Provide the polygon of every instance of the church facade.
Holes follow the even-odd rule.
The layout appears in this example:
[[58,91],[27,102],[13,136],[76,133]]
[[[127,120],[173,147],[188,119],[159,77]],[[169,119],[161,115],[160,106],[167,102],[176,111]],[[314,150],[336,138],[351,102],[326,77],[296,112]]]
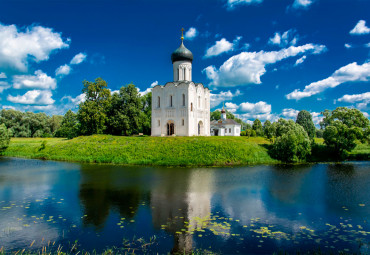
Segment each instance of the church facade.
[[194,83],[192,80],[192,68],[193,54],[183,45],[183,37],[181,37],[182,42],[179,48],[172,53],[171,58],[173,65],[173,82],[169,82],[164,85],[158,85],[152,88],[152,103],[151,136],[210,136],[210,93],[209,89],[204,87],[202,83]]

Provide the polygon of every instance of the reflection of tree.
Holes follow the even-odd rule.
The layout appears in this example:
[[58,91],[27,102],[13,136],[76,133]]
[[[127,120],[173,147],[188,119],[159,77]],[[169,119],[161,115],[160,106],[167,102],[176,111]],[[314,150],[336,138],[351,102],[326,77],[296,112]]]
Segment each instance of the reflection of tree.
[[300,192],[302,191],[302,186],[304,183],[304,179],[306,175],[310,170],[311,168],[306,165],[277,165],[272,167],[275,169],[271,173],[271,181],[269,187],[271,194],[276,198],[283,202],[288,203],[295,203],[300,196]]
[[[182,169],[180,172],[172,169],[158,172],[162,181],[151,190],[151,202],[154,228],[160,229],[162,225],[166,225],[166,230],[174,235],[174,246],[171,253],[187,253],[192,251],[193,241],[193,236],[189,233],[185,233],[182,230],[192,231],[196,226],[191,222],[196,217],[202,218],[210,214],[211,185],[213,184],[212,171],[202,170],[192,170]],[[176,233],[177,232],[182,232],[182,234]],[[193,226],[189,227],[192,224]]]
[[81,171],[80,198],[82,206],[83,205],[85,217],[83,223],[86,225],[91,224],[98,228],[102,229],[111,209],[117,210],[122,217],[129,218],[134,216],[140,202],[141,196],[140,188],[137,183],[128,181],[127,174],[122,168],[111,166],[87,165],[83,165]]

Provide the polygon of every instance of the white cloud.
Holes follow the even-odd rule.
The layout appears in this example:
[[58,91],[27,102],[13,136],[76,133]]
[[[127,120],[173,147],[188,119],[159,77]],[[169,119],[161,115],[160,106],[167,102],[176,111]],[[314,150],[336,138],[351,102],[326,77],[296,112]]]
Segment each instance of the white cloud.
[[188,32],[187,30],[184,36],[185,39],[192,40],[198,35],[198,32],[196,28],[193,27],[189,28]]
[[225,62],[217,70],[215,66],[209,66],[202,71],[206,73],[207,78],[211,81],[209,85],[217,87],[231,87],[249,84],[261,84],[261,76],[265,74],[266,70],[265,67],[269,64],[273,64],[287,58],[296,56],[303,53],[307,53],[318,54],[327,49],[324,45],[308,44],[301,46],[294,46],[276,51],[264,52],[266,51],[254,52],[243,52],[230,58]]
[[366,47],[370,48],[370,42],[366,44],[365,43],[365,47]]
[[337,101],[342,102],[353,103],[357,103],[356,106],[357,108],[361,109],[365,109],[370,102],[370,92],[366,92],[366,93],[350,95],[345,95],[337,100]]
[[227,0],[227,5],[228,9],[232,9],[236,6],[239,5],[243,5],[258,4],[263,2],[263,0]]
[[289,45],[291,45],[295,46],[298,40],[298,35],[295,36],[295,30],[291,29],[289,30],[284,32],[282,35],[278,32],[275,33],[274,36],[269,39],[268,43],[273,45],[277,45],[283,48]]
[[0,93],[1,93],[5,90],[11,87],[8,83],[4,81],[0,81]]
[[299,111],[291,108],[287,108],[283,109],[283,110],[281,114],[283,117],[291,119],[296,119],[297,115],[298,115]]
[[64,76],[68,75],[71,71],[71,67],[69,65],[65,64],[66,65],[63,65],[57,68],[55,72],[56,76]]
[[7,77],[7,76],[4,72],[0,72],[0,79],[6,79]]
[[253,114],[263,114],[270,113],[271,111],[271,105],[266,103],[267,102],[260,101],[256,103],[252,103],[246,102],[240,104],[240,108],[239,108],[241,112],[247,112]]
[[83,93],[79,95],[74,98],[73,97],[68,95],[69,96],[66,96],[62,97],[60,101],[64,102],[64,104],[66,104],[70,103],[75,106],[79,106],[78,105],[86,100],[86,97],[84,93]]
[[207,49],[206,53],[204,57],[207,58],[220,55],[220,54],[229,52],[235,50],[239,43],[242,37],[240,36],[238,36],[232,43],[223,38],[215,43],[215,44],[208,49]]
[[56,50],[69,47],[69,40],[63,41],[60,33],[55,33],[51,28],[47,28],[40,26],[31,26],[21,31],[14,25],[10,25],[8,26],[0,24],[0,66],[14,68],[21,71],[26,71],[28,66],[29,61],[39,62],[41,61],[48,60],[51,53]]
[[210,107],[213,108],[217,106],[221,103],[223,102],[232,100],[235,97],[242,95],[243,94],[239,91],[241,90],[236,90],[234,94],[229,90],[230,91],[223,92],[223,91],[217,94],[210,93]]
[[348,49],[353,47],[352,46],[352,45],[347,43],[343,45],[345,46],[344,47]]
[[230,102],[226,102],[228,103],[225,103],[225,108],[230,112],[234,113],[238,110],[239,106],[236,104]]
[[352,35],[358,35],[369,34],[370,32],[370,28],[366,27],[366,21],[364,20],[359,20],[355,27],[349,32]]
[[4,105],[3,104],[2,109],[10,110],[8,109],[15,110],[17,109],[13,106]]
[[295,62],[295,66],[296,66],[303,63],[305,61],[306,57],[305,55],[300,58],[296,60],[298,61]]
[[152,88],[160,83],[157,82],[159,81],[154,81],[150,86]]
[[297,9],[302,8],[306,8],[310,6],[313,2],[312,0],[295,0],[293,4],[292,5],[293,8]]
[[56,87],[56,80],[53,78],[44,73],[40,70],[36,70],[38,71],[35,71],[34,75],[14,75],[13,78],[13,88],[18,89],[26,89],[28,88],[33,89],[37,88],[42,89],[55,89]]
[[83,53],[78,53],[78,54],[74,56],[72,60],[70,62],[71,65],[76,65],[82,63],[84,60],[85,62],[85,60],[87,56],[87,54]]
[[25,104],[31,104],[36,105],[34,104],[41,105],[47,105],[52,104],[56,101],[52,99],[52,95],[51,91],[47,90],[32,90],[27,92],[23,95],[19,95],[15,96],[8,95],[7,100],[14,103]]
[[294,99],[298,100],[307,97],[320,93],[329,88],[333,88],[341,84],[346,82],[363,81],[367,81],[370,77],[370,63],[366,63],[359,65],[355,62],[342,67],[337,70],[329,77],[325,79],[312,83],[304,87],[303,91],[297,89],[290,93],[286,95],[286,99]]

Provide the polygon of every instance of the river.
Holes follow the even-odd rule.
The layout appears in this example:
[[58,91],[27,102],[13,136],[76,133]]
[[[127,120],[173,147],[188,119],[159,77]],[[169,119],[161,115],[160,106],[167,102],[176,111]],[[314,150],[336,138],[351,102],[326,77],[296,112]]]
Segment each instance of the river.
[[101,251],[113,247],[137,253],[155,253],[186,252],[199,250],[225,254],[267,254],[276,251],[290,252],[320,250],[324,252],[356,252],[369,253],[370,232],[370,162],[351,162],[340,164],[323,164],[284,166],[268,165],[227,168],[178,168],[134,167],[71,163],[10,158],[0,158],[0,246],[7,251],[30,250],[39,251],[45,247],[49,250],[78,251]]

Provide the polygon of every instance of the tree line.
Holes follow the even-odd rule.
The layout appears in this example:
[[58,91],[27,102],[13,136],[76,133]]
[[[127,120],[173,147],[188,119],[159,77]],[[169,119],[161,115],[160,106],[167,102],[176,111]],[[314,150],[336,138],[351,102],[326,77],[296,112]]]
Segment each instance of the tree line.
[[[85,100],[79,104],[77,114],[70,110],[63,116],[59,115],[48,116],[44,113],[23,112],[3,109],[0,113],[0,151],[7,147],[10,137],[65,137],[70,139],[82,135],[102,134],[121,135],[127,136],[141,133],[145,135],[150,135],[151,129],[151,93],[141,96],[134,84],[123,85],[118,92],[112,94],[105,81],[98,77],[94,82],[84,81],[82,91],[85,96]],[[316,144],[314,138],[324,138],[326,153],[330,153],[334,158],[341,159],[345,158],[348,153],[353,150],[358,142],[369,143],[370,139],[369,121],[360,110],[343,107],[339,107],[332,111],[326,110],[322,113],[324,117],[318,130],[314,125],[311,114],[307,111],[303,110],[299,112],[296,121],[281,119],[272,123],[267,119],[263,125],[259,119],[254,120],[252,125],[244,122],[240,119],[235,117],[231,112],[226,111],[227,119],[233,119],[242,125],[241,135],[250,137],[257,136],[263,136],[270,141],[269,151],[273,157],[285,162],[295,162],[307,160],[320,145]],[[211,121],[221,119],[221,112],[217,110],[210,114]]]

